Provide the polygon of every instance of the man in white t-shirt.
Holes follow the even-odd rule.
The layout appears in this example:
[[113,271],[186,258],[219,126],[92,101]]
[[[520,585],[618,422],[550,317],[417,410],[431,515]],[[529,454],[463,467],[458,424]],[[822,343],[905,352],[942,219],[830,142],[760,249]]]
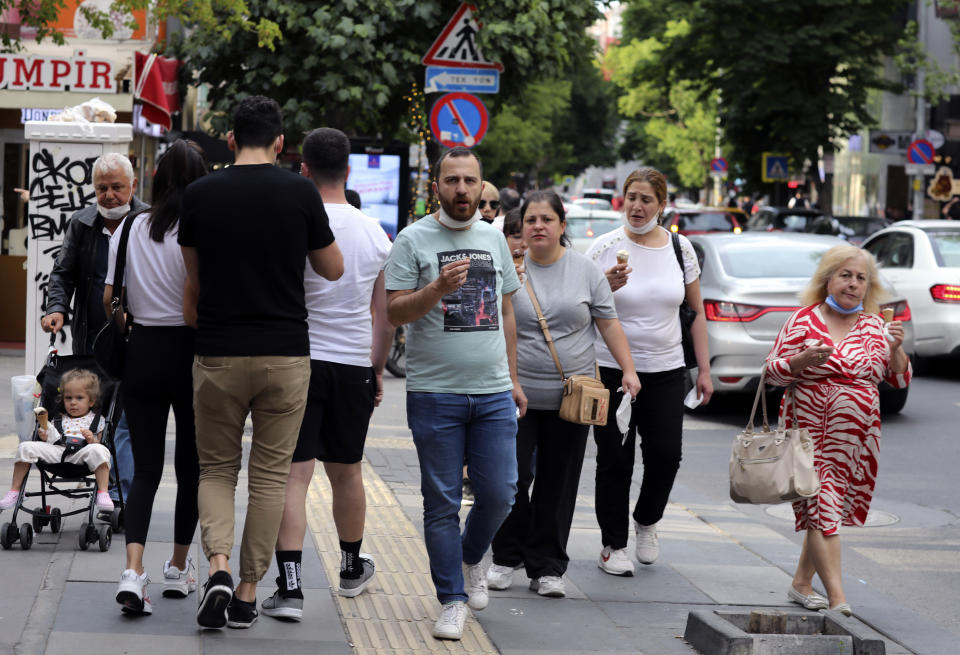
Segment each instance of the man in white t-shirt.
[[351,597],[361,594],[375,572],[373,558],[360,552],[365,518],[365,497],[360,463],[370,417],[382,396],[382,375],[394,331],[387,319],[383,267],[390,250],[390,241],[376,220],[364,215],[348,203],[343,189],[349,172],[350,141],[345,134],[333,128],[317,128],[304,139],[301,174],[316,183],[345,263],[344,276],[332,283],[315,274],[307,263],[304,281],[311,354],[311,379],[306,408],[285,492],[285,504],[276,550],[278,567],[277,592],[261,604],[264,615],[295,620],[302,618],[303,597],[300,579],[301,558],[306,526],[305,499],[316,461],[322,461],[331,484],[333,499],[333,515],[342,549],[339,594]]

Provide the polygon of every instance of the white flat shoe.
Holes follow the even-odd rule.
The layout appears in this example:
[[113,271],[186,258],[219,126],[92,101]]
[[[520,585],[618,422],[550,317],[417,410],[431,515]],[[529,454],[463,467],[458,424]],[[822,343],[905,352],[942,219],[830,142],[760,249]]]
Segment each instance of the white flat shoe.
[[809,610],[814,610],[827,609],[829,605],[826,598],[814,592],[809,595],[805,596],[801,593],[791,586],[788,590],[787,595],[788,600],[800,605]]
[[837,611],[843,614],[848,617],[852,616],[853,612],[851,606],[847,603],[842,603],[830,608],[833,611]]

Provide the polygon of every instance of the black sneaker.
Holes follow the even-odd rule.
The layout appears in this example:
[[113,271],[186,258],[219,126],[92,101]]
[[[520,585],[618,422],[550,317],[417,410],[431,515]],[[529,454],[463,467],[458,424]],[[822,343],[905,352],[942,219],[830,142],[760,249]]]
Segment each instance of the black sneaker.
[[227,627],[232,628],[243,629],[251,627],[256,621],[259,613],[256,607],[256,599],[252,602],[242,601],[234,595],[227,608]]
[[197,622],[201,627],[217,629],[225,627],[227,623],[227,610],[233,595],[233,584],[231,575],[225,571],[217,571],[210,576],[202,588],[197,615]]

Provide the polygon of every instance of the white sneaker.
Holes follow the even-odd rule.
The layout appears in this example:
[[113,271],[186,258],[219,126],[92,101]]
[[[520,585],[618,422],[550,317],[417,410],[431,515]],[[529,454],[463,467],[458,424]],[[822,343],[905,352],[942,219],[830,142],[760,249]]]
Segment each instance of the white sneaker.
[[541,596],[559,598],[565,597],[565,587],[562,577],[556,576],[541,576],[540,578],[532,579],[531,578],[529,588],[535,591]]
[[433,636],[438,639],[444,639],[457,640],[461,639],[467,613],[467,608],[465,603],[461,601],[452,601],[443,605],[440,615],[436,622],[432,632]]
[[500,590],[505,590],[511,588],[513,581],[514,567],[491,564],[486,574],[487,585],[489,589]]
[[146,615],[152,614],[152,603],[147,593],[147,587],[150,581],[146,573],[139,575],[132,569],[125,569],[121,576],[116,595],[116,601],[121,604],[123,613]]
[[658,557],[659,553],[659,544],[656,529],[656,524],[645,526],[634,521],[636,537],[635,552],[637,560],[641,563],[648,565],[654,563]]
[[197,587],[196,569],[192,557],[188,556],[185,569],[181,570],[171,564],[170,560],[165,561],[163,568],[164,581],[161,594],[165,597],[180,598],[186,598],[189,593],[196,591]]
[[468,598],[468,604],[471,609],[478,610],[484,609],[488,604],[489,600],[486,576],[482,562],[472,565],[463,564],[463,573],[465,588]]
[[598,565],[600,569],[609,574],[619,576],[633,576],[635,568],[633,563],[628,556],[625,548],[619,549],[613,549],[609,546],[605,546],[601,552],[598,561]]

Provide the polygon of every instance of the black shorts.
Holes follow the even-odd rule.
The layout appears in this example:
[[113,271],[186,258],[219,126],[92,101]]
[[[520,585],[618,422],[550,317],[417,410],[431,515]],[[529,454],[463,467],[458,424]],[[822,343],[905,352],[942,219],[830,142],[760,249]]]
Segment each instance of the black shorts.
[[373,368],[315,360],[311,360],[311,374],[307,402],[302,424],[293,458],[294,463],[316,459],[321,461],[347,464],[359,462],[362,458],[365,441],[370,419],[373,412],[376,393],[376,381]]

